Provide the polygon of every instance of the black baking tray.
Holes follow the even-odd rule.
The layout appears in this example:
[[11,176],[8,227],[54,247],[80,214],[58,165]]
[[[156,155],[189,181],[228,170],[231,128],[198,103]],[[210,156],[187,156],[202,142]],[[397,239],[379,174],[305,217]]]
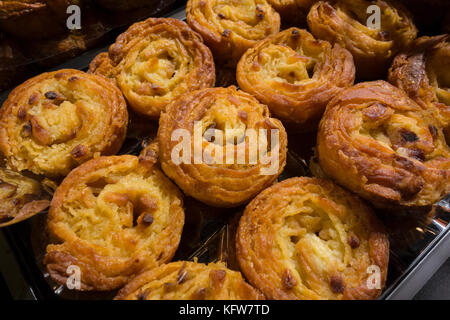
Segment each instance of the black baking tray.
[[[412,299],[415,295],[444,262],[450,257],[450,195],[434,206],[433,213],[426,216],[409,212],[395,218],[382,212],[378,212],[389,229],[391,245],[390,263],[386,288],[380,299],[386,300],[403,299]],[[243,208],[221,210],[208,207],[189,198],[185,200],[187,208],[186,223],[180,246],[174,259],[192,259],[196,256],[202,263],[220,259],[226,261],[230,268],[238,269],[233,253],[235,227]],[[13,252],[31,297],[36,300],[55,299],[111,299],[115,292],[99,293],[83,293],[69,292],[62,287],[51,282],[42,265],[43,247],[36,243],[35,234],[43,232],[42,225],[45,224],[46,211],[26,221],[1,229]],[[314,135],[303,135],[290,140],[300,144],[290,144],[286,169],[280,177],[281,180],[294,176],[310,175],[307,162],[301,159],[308,159],[313,155]],[[86,70],[90,62],[99,52],[106,51],[107,47],[85,53],[53,69],[72,68]],[[141,147],[141,140],[128,139],[122,153],[138,153]],[[174,18],[185,19],[184,7],[166,15]],[[4,101],[9,93],[8,91],[0,94],[0,104]]]

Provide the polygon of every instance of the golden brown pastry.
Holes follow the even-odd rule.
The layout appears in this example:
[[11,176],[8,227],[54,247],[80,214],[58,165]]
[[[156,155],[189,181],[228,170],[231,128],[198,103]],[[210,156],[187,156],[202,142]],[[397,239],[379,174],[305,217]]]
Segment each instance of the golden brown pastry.
[[51,277],[60,284],[65,285],[68,277],[67,268],[72,265],[79,267],[81,272],[81,290],[111,290],[124,286],[134,275],[167,262],[173,257],[179,242],[184,222],[184,215],[181,193],[160,170],[155,167],[152,158],[124,155],[97,158],[89,161],[72,171],[64,180],[57,190],[52,201],[48,219],[48,225],[51,235],[59,242],[47,246],[47,253],[44,261]]
[[307,14],[310,8],[317,0],[268,0],[268,3],[280,14],[283,25],[294,26],[306,26],[306,20]]
[[376,81],[359,84],[345,90],[330,102],[319,126],[318,141],[318,153],[320,164],[326,175],[379,207],[396,207],[400,206],[419,207],[431,205],[450,192],[450,149],[447,145],[440,125],[431,112],[424,110],[399,89],[383,81]]
[[186,9],[187,20],[189,24],[193,29],[201,34],[205,42],[212,50],[215,58],[230,67],[235,66],[244,52],[251,47],[255,45],[258,41],[278,32],[280,28],[280,18],[278,13],[264,0],[251,0],[239,1],[217,0],[189,0]]
[[[163,170],[185,193],[209,205],[221,207],[233,207],[243,204],[274,182],[285,166],[287,147],[287,136],[284,128],[279,120],[270,117],[268,108],[250,95],[233,87],[227,88],[212,88],[200,90],[184,95],[168,106],[166,112],[161,115],[158,136],[160,142],[160,159]],[[272,134],[277,135],[278,144],[275,135],[272,143]]]
[[450,144],[450,35],[443,35],[432,37],[422,37],[416,40],[414,46],[410,52],[399,54],[394,60],[389,72],[389,82],[390,82],[404,91],[414,100],[425,109],[430,109],[436,112],[436,116],[439,120],[444,129],[447,140]]
[[106,155],[115,154],[120,148],[125,137],[128,118],[125,100],[119,90],[107,80],[102,77],[85,73],[77,70],[66,69],[42,74],[27,81],[12,91],[0,111],[0,150],[6,157],[8,166],[16,171],[29,170],[36,174],[41,174],[49,176],[60,176],[67,175],[72,168],[99,154]]
[[215,80],[215,70],[213,58],[210,50],[204,45],[200,36],[191,30],[187,24],[179,20],[168,18],[151,18],[141,22],[134,24],[124,33],[118,37],[115,43],[109,48],[109,54],[112,64],[115,68],[117,84],[124,94],[131,108],[137,112],[152,117],[159,117],[160,112],[164,110],[167,104],[185,92],[214,86]]
[[0,227],[2,227],[22,221],[46,209],[50,203],[38,182],[32,179],[6,169],[0,167]]
[[[389,64],[396,53],[409,46],[416,37],[417,31],[409,14],[406,9],[391,1],[345,0],[338,0],[332,2],[320,1],[313,5],[308,15],[308,26],[315,37],[339,44],[351,52],[355,61],[357,78],[372,80],[384,77]],[[377,5],[381,11],[380,29],[372,29],[368,27],[368,21],[371,15],[366,13],[370,5]]]
[[317,40],[307,31],[296,28],[291,28],[281,32],[262,41],[245,53],[238,64],[237,73],[237,79],[241,89],[252,94],[260,101],[268,105],[271,112],[285,123],[295,124],[306,129],[316,128],[328,102],[344,88],[352,86],[355,78],[355,68],[351,54],[337,44],[333,46],[326,41]]
[[170,263],[149,271],[136,277],[119,292],[115,299],[118,300],[263,300],[264,296],[247,284],[240,273],[226,268],[225,264],[221,263],[210,263],[207,265],[195,262],[178,261]]
[[66,25],[67,14],[66,13],[67,7],[74,4],[79,6],[81,1],[77,0],[5,0],[0,2],[0,29],[14,36],[29,39],[46,39],[62,33],[67,30]]
[[[389,256],[389,244],[387,236],[371,209],[355,196],[327,180],[303,177],[288,179],[265,190],[248,205],[241,219],[237,236],[237,254],[242,271],[248,280],[269,299],[304,300],[329,299],[377,299],[385,285]],[[378,272],[378,279],[374,279],[373,274],[374,270]]]
[[107,52],[103,52],[99,54],[91,61],[91,62],[89,66],[88,73],[102,76],[108,79],[117,85],[114,68],[111,61]]

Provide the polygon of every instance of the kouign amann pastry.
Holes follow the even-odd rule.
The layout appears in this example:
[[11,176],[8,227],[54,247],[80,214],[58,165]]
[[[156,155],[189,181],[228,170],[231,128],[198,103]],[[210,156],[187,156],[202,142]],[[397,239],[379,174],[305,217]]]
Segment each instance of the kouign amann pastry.
[[38,182],[32,179],[15,172],[0,167],[0,227],[2,227],[22,221],[46,209],[50,203]]
[[287,137],[284,127],[279,120],[270,117],[268,108],[250,95],[233,87],[226,88],[212,88],[200,90],[186,94],[168,106],[166,112],[161,115],[158,136],[160,142],[160,157],[162,170],[187,194],[209,205],[221,207],[232,207],[240,205],[248,201],[262,190],[271,185],[282,171],[286,163]]
[[438,201],[450,191],[450,148],[446,143],[442,128],[431,112],[422,108],[412,100],[401,90],[383,81],[377,81],[358,84],[345,90],[330,102],[319,126],[318,141],[318,153],[320,165],[326,175],[379,207],[426,207]]
[[330,299],[376,299],[380,294],[385,284],[387,274],[389,255],[389,242],[383,227],[377,219],[371,209],[355,196],[327,180],[303,177],[288,179],[265,190],[248,205],[240,221],[236,240],[237,244],[237,255],[242,271],[251,284],[264,293],[268,299],[303,300]]
[[146,272],[136,277],[119,292],[115,299],[118,300],[264,300],[263,295],[247,284],[240,273],[229,269],[222,263],[210,263],[207,265],[195,262],[178,261],[163,265],[159,267]]
[[400,53],[394,60],[389,72],[389,82],[390,82],[404,91],[414,100],[425,109],[430,109],[435,112],[437,117],[443,126],[448,144],[450,141],[450,35],[443,35],[432,37],[422,37],[416,40],[414,47],[407,53]]
[[109,56],[115,69],[117,84],[125,96],[131,108],[141,114],[157,118],[160,114],[171,101],[186,92],[214,86],[215,82],[215,69],[214,62],[211,52],[204,44],[200,35],[191,30],[187,24],[179,20],[168,18],[150,18],[144,21],[134,24],[124,33],[118,37],[115,43],[109,48]]
[[196,31],[201,34],[205,42],[212,50],[215,58],[231,67],[235,66],[244,52],[251,47],[255,45],[258,41],[278,32],[280,28],[280,15],[264,0],[245,0],[239,1],[217,0],[189,0],[187,4],[186,12],[188,24]]
[[[313,35],[317,38],[340,44],[351,52],[355,61],[357,78],[362,79],[374,80],[384,77],[392,58],[403,49],[409,46],[416,37],[417,30],[410,16],[406,9],[391,1],[345,0],[335,1],[318,1],[311,9],[308,15],[308,25]],[[381,19],[379,29],[371,26],[371,14],[367,14],[367,9],[374,4],[380,9]]]
[[52,201],[48,218],[48,226],[50,233],[58,242],[47,246],[47,252],[44,262],[51,277],[58,283],[64,285],[70,275],[67,270],[70,265],[80,267],[81,283],[80,290],[110,290],[122,287],[137,274],[170,261],[178,246],[184,223],[184,214],[181,191],[158,169],[154,165],[154,160],[149,157],[125,155],[118,156],[101,157],[89,161],[72,171],[57,189]]
[[82,72],[77,70],[66,69],[42,74],[27,81],[12,91],[0,111],[0,150],[5,155],[8,166],[16,171],[28,170],[36,174],[42,174],[48,176],[65,176],[76,166],[99,154],[104,155],[112,155],[119,151],[125,138],[128,119],[126,103],[120,91],[107,80],[102,77]]
[[351,54],[337,44],[333,46],[326,41],[317,40],[307,31],[295,28],[291,28],[281,32],[262,41],[245,53],[238,64],[237,73],[237,79],[241,89],[252,94],[260,101],[268,105],[271,112],[285,123],[295,124],[306,129],[316,128],[328,102],[344,88],[352,86],[355,78],[355,68]]

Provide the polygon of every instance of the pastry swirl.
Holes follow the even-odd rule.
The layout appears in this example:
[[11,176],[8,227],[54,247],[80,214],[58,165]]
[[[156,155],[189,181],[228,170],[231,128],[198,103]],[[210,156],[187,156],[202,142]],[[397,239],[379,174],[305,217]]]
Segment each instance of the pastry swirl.
[[6,157],[8,166],[16,171],[29,170],[36,174],[42,174],[48,176],[63,176],[68,174],[71,169],[97,154],[108,155],[115,154],[120,148],[125,137],[128,118],[126,103],[120,91],[108,81],[101,77],[70,69],[41,74],[27,81],[12,91],[0,111],[0,149]]
[[240,222],[237,235],[237,256],[242,270],[247,279],[269,299],[309,300],[324,299],[375,299],[381,294],[381,289],[371,288],[369,276],[372,268],[379,270],[379,288],[383,288],[386,280],[389,256],[389,243],[386,234],[370,208],[355,196],[327,180],[303,177],[288,179],[265,190],[247,206]]
[[424,108],[433,110],[442,125],[448,142],[450,142],[450,35],[443,35],[432,37],[422,37],[416,40],[414,47],[407,53],[402,53],[396,56],[389,71],[389,82],[403,90],[415,101]]
[[160,112],[164,109],[169,102],[186,92],[214,86],[215,80],[215,69],[214,62],[211,52],[204,44],[200,36],[189,28],[187,24],[179,20],[168,18],[150,18],[144,21],[134,24],[124,33],[118,37],[115,43],[109,48],[109,54],[112,64],[115,68],[117,84],[122,91],[132,109],[139,113],[152,117],[159,117]]
[[0,167],[0,227],[2,227],[22,221],[46,209],[50,204],[39,183],[33,179],[23,176],[20,174]]
[[232,67],[236,65],[242,55],[246,50],[255,45],[258,41],[278,32],[280,28],[280,18],[278,13],[264,0],[229,1],[221,0],[189,0],[187,4],[186,12],[188,24],[196,31],[201,34],[205,42],[212,50],[216,59]]
[[344,88],[352,86],[355,78],[355,69],[352,56],[346,49],[341,48],[338,44],[333,46],[325,41],[317,40],[307,31],[296,28],[291,28],[281,32],[262,41],[245,53],[238,64],[237,73],[237,79],[241,89],[254,95],[257,99],[266,104],[274,115],[286,123],[293,123],[306,127],[317,126],[328,102]]
[[[308,15],[308,26],[315,37],[326,40],[332,43],[338,43],[352,53],[355,61],[357,78],[372,80],[384,77],[384,73],[395,54],[409,45],[416,38],[417,30],[409,14],[404,8],[393,2],[379,0],[375,1],[361,0],[338,0],[332,2],[320,1],[313,5]],[[369,28],[367,22],[370,16],[365,12],[370,5],[377,5],[381,10],[380,30]]]
[[441,127],[431,112],[423,109],[399,89],[382,80],[373,82],[361,83],[345,90],[330,102],[319,126],[318,141],[318,153],[320,165],[327,176],[331,177],[344,186],[380,207],[391,207],[398,208],[398,206],[419,207],[431,205],[450,192],[450,149],[446,143]]
[[115,70],[108,53],[107,52],[103,52],[99,54],[90,62],[88,72],[90,74],[94,74],[102,76],[108,79],[114,83],[116,86],[117,84],[115,77]]
[[[273,183],[282,171],[286,163],[287,137],[284,127],[279,120],[270,117],[268,108],[260,103],[252,96],[233,87],[226,88],[212,88],[200,90],[186,94],[168,106],[166,112],[161,115],[158,136],[160,143],[160,157],[162,169],[185,193],[209,205],[221,207],[233,207],[245,203],[265,188]],[[177,128],[185,131],[188,137],[177,136]],[[278,142],[270,142],[272,133],[278,135]],[[180,143],[187,141],[187,148],[179,150]],[[180,154],[183,159],[173,159]],[[263,156],[272,161],[263,161]]]
[[222,263],[210,263],[207,265],[195,262],[178,261],[163,265],[136,277],[119,292],[115,299],[118,300],[263,300],[264,296],[247,284],[240,273],[229,269]]
[[154,160],[144,156],[140,157],[125,155],[95,158],[89,161],[72,171],[57,189],[51,204],[48,220],[48,228],[59,244],[51,244],[47,246],[47,252],[44,262],[52,278],[59,283],[65,285],[68,275],[67,268],[72,265],[79,266],[81,273],[81,290],[112,290],[123,286],[136,274],[171,260],[178,246],[184,223],[184,213],[181,193],[160,170],[154,167]]

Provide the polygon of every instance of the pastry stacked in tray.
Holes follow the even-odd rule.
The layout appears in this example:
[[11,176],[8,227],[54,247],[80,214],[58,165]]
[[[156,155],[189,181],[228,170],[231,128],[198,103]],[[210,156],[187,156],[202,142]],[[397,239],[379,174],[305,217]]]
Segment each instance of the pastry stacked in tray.
[[111,34],[132,23],[157,14],[161,14],[172,10],[177,0],[34,0],[0,0],[0,90],[5,90],[44,70],[57,65],[86,51],[110,41]]
[[[82,275],[77,290],[105,291],[121,289],[116,299],[377,299],[383,290],[388,272],[389,244],[387,233],[373,211],[375,207],[393,214],[410,210],[426,212],[450,191],[450,150],[449,146],[450,100],[450,40],[448,35],[417,38],[417,30],[407,9],[394,1],[250,1],[191,0],[186,4],[187,22],[166,18],[151,18],[133,25],[105,52],[94,58],[87,73],[75,70],[61,70],[36,76],[15,89],[0,110],[0,149],[5,158],[5,172],[0,191],[13,215],[36,213],[45,207],[39,186],[29,178],[20,179],[20,172],[60,182],[51,201],[47,223],[51,238],[44,261],[51,278],[66,286],[75,266]],[[235,237],[236,253],[240,271],[231,271],[223,260],[206,265],[196,261],[171,261],[179,244],[185,219],[183,196],[189,196],[214,208],[245,208]],[[296,177],[278,182],[286,163],[289,138],[304,139],[317,132],[315,177]],[[151,127],[153,122],[159,121],[156,138],[138,155],[117,155],[127,134],[129,114]],[[366,27],[367,8],[374,4],[380,9],[380,30]],[[188,137],[187,148],[180,148],[180,141]],[[275,133],[275,141],[262,132]],[[224,158],[231,149],[232,162]],[[264,143],[253,148],[254,139]],[[267,159],[277,159],[275,168]],[[280,24],[291,27],[280,31]],[[248,131],[260,132],[254,137]]]

